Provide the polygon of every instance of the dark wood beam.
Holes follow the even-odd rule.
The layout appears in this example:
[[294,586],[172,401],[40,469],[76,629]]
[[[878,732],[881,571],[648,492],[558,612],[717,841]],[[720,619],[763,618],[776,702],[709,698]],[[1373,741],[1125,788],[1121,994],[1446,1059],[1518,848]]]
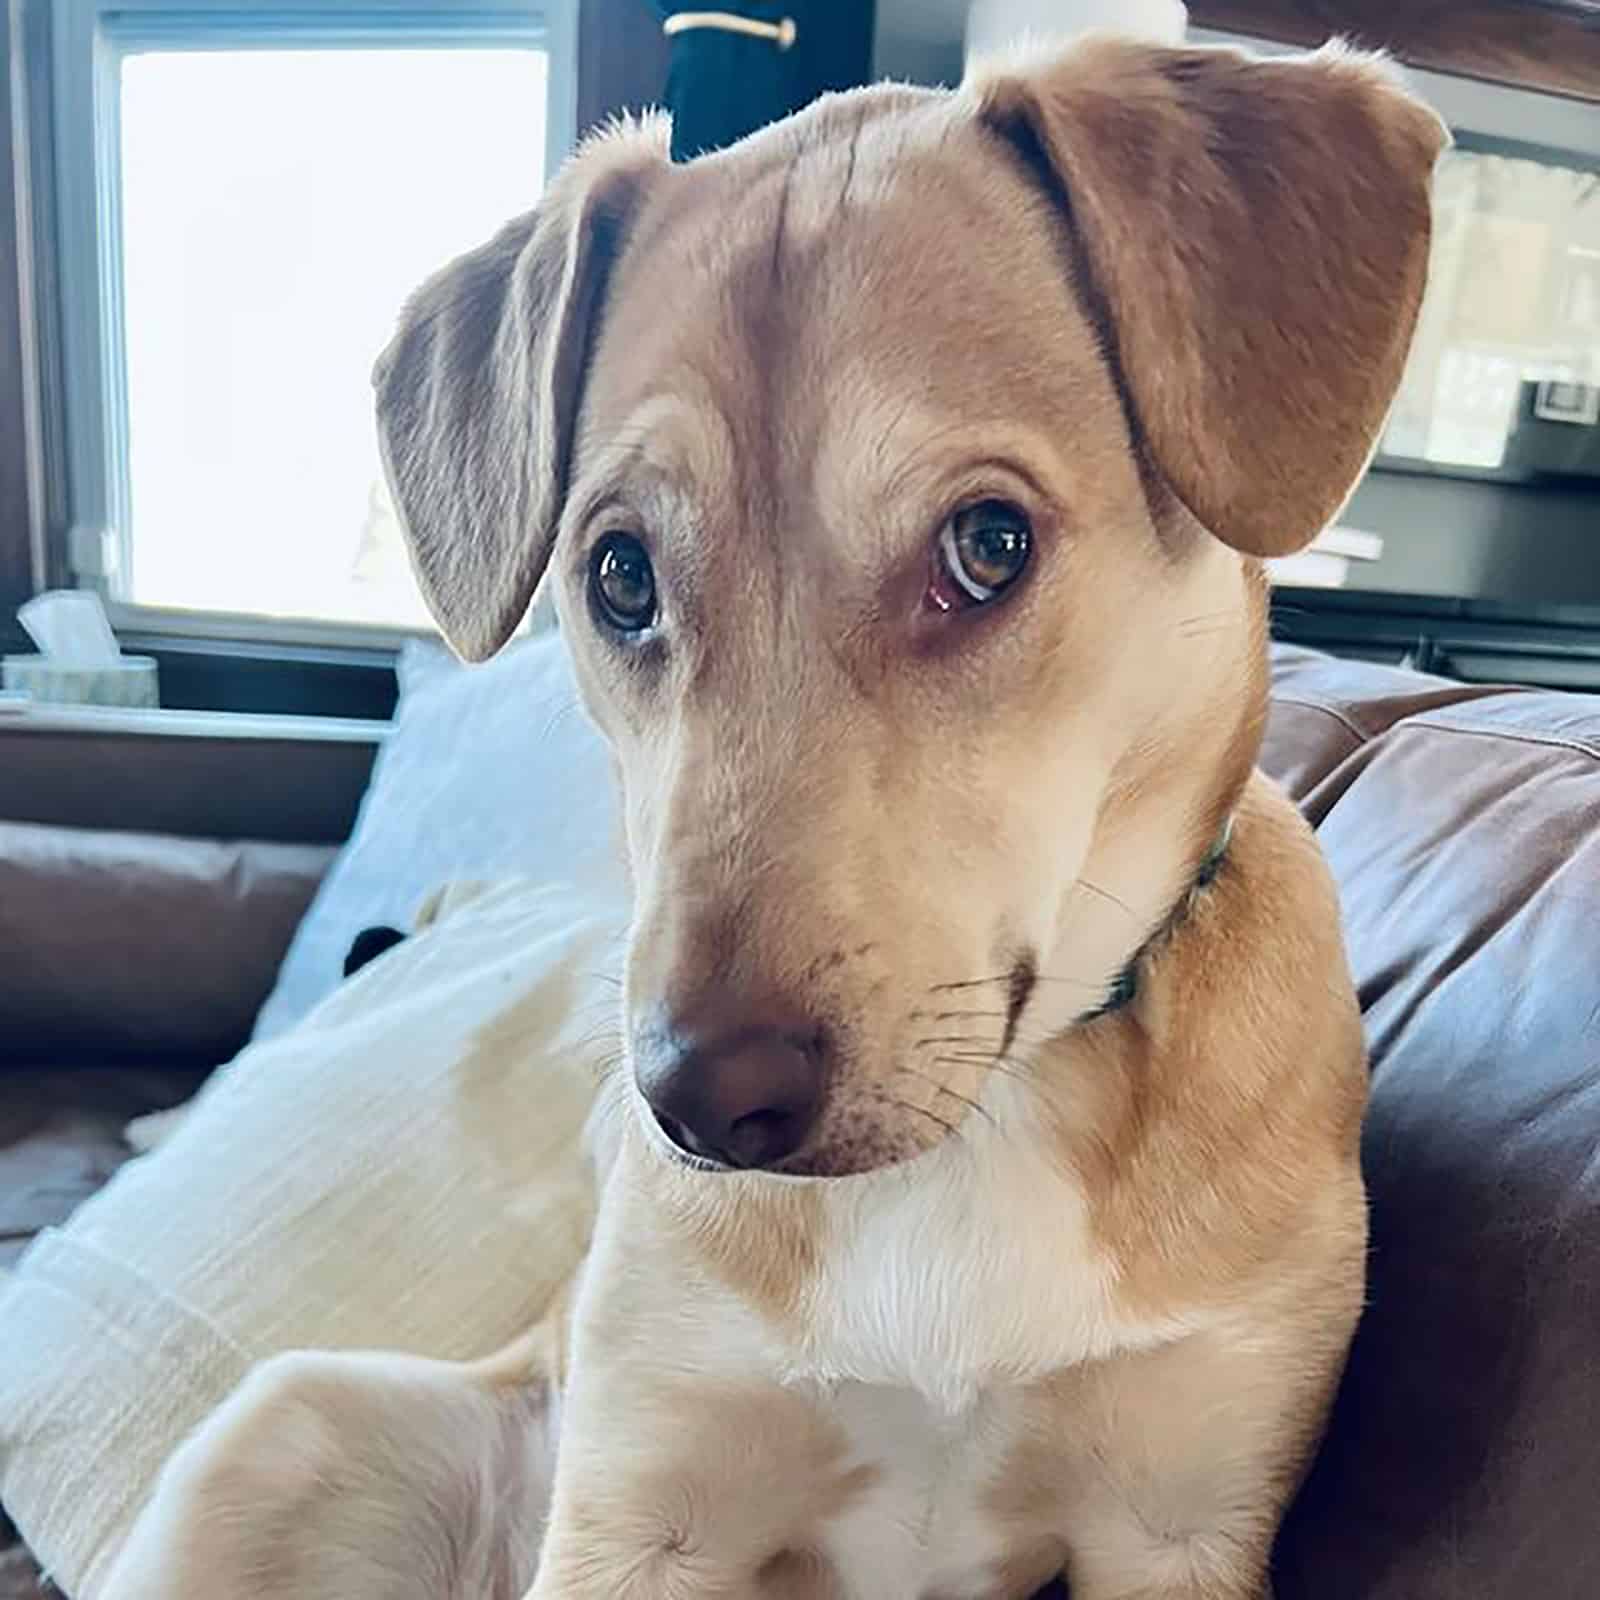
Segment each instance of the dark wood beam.
[[1385,47],[1407,64],[1600,103],[1600,0],[1189,0],[1192,24],[1258,37],[1312,46],[1341,33],[1365,45]]
[[580,134],[621,111],[637,111],[662,102],[668,62],[668,46],[648,0],[579,0],[577,120]]
[[15,608],[31,592],[33,573],[29,463],[24,390],[23,314],[13,129],[16,95],[12,80],[14,60],[13,5],[0,5],[0,637],[9,637]]

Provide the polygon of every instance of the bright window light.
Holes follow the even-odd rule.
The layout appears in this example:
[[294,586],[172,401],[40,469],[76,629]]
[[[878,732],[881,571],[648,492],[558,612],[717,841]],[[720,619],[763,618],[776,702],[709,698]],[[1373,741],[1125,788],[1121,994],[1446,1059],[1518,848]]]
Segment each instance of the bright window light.
[[430,272],[536,203],[546,163],[546,54],[534,48],[163,49],[126,55],[121,66],[121,202],[130,523],[119,597],[141,605],[407,627],[427,624],[379,469],[369,374],[405,297]]

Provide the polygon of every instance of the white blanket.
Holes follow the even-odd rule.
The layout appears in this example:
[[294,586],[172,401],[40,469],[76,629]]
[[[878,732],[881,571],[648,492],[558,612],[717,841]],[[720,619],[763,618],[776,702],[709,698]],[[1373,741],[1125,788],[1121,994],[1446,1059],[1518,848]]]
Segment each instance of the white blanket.
[[212,1083],[169,1141],[129,1165],[63,1229],[44,1235],[0,1288],[0,1497],[44,1566],[75,1600],[90,1600],[169,1452],[261,1356],[291,1348],[390,1348],[455,1359],[487,1354],[531,1323],[580,1259],[592,1220],[593,1190],[580,1139],[600,1070],[614,1051],[620,916],[572,892],[505,883],[446,905],[438,921],[362,971],[292,1031],[246,1051]]

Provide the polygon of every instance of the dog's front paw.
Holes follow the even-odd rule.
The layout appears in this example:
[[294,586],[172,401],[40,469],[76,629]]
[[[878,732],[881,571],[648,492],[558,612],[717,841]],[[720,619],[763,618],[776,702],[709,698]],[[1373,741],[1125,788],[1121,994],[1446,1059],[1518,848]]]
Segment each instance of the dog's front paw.
[[485,1382],[472,1367],[380,1352],[282,1354],[261,1364],[171,1458],[98,1600],[430,1600],[514,1594],[532,1579],[547,1484],[542,1389],[535,1383]]
[[183,1600],[202,1593],[220,1600],[266,1600],[322,1593],[298,1583],[299,1555],[306,1552],[306,1526],[316,1522],[311,1503],[337,1467],[338,1441],[316,1405],[318,1357],[295,1355],[276,1358],[260,1365],[169,1459],[102,1591],[103,1600]]

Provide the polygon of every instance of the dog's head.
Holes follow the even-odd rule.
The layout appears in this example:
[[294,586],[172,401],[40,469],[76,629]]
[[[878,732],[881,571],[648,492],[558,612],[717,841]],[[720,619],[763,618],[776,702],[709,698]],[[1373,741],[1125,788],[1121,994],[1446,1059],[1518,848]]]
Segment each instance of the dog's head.
[[662,1127],[682,1149],[724,1164],[822,1175],[864,1171],[927,1149],[960,1121],[991,1073],[1091,1008],[1186,886],[1226,819],[1255,757],[1265,700],[1263,558],[1302,547],[1332,519],[1367,461],[1395,389],[1425,280],[1431,172],[1443,130],[1376,62],[1333,49],[1287,62],[1097,39],[1058,59],[988,75],[953,94],[885,87],[833,98],[723,154],[674,168],[659,124],[620,129],[589,144],[530,215],[432,280],[413,301],[376,377],[386,459],[423,586],[446,634],[468,658],[487,657],[511,635],[547,569],[587,704],[617,755],[637,905],[625,1000],[634,1075]]

